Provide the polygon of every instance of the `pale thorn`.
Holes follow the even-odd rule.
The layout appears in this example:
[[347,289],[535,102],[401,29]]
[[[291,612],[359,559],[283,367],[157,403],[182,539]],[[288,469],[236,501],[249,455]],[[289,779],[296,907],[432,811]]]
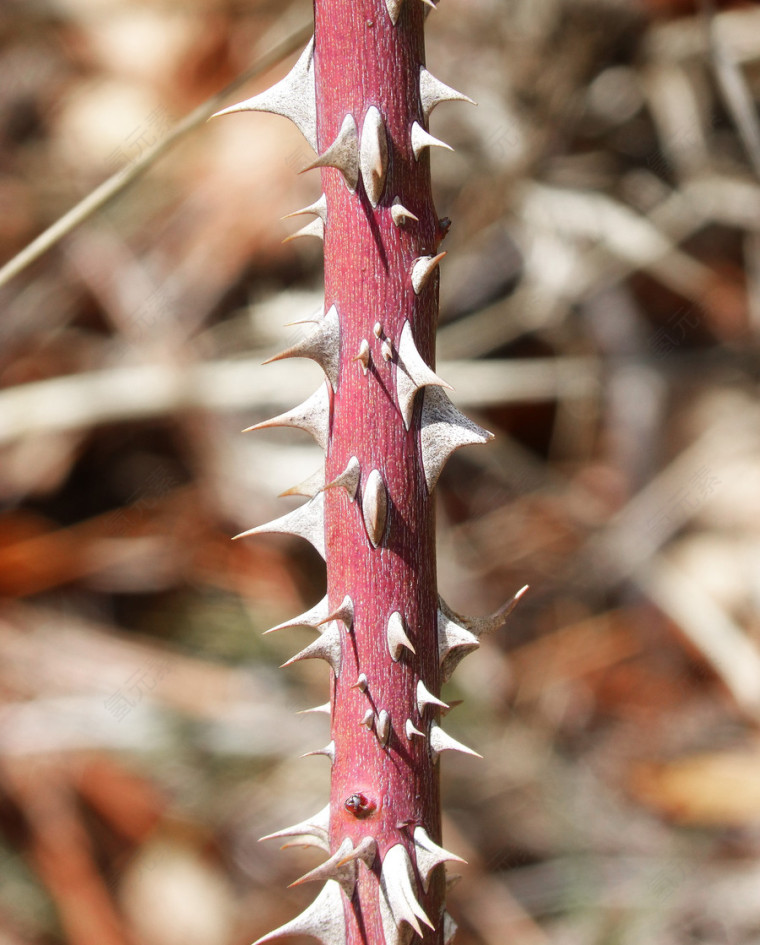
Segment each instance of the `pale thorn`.
[[360,362],[363,373],[366,376],[368,372],[370,360],[370,351],[369,344],[367,339],[362,339],[360,345],[358,354],[352,360]]
[[475,105],[476,103],[468,96],[450,87],[433,76],[425,67],[421,65],[419,87],[424,119],[426,121],[434,108],[439,104],[446,101],[463,101]]
[[381,475],[377,469],[373,469],[367,479],[364,489],[362,500],[362,509],[363,517],[368,536],[373,547],[377,548],[381,542],[385,531],[387,520],[388,498],[386,488]]
[[464,657],[479,647],[479,642],[476,636],[449,617],[445,611],[446,605],[439,597],[439,608],[437,612],[437,631],[439,663],[441,667],[442,681],[447,681],[451,676],[455,668]]
[[342,894],[340,884],[333,880],[328,880],[316,899],[307,909],[294,919],[256,941],[253,945],[260,945],[276,939],[295,935],[312,936],[323,945],[346,945],[346,929]]
[[329,483],[323,486],[324,490],[341,487],[345,489],[351,501],[355,500],[358,488],[360,477],[360,465],[357,457],[352,456],[349,460],[344,470],[333,480]]
[[319,493],[302,506],[279,518],[234,536],[234,540],[255,535],[274,533],[291,535],[303,538],[311,543],[324,560],[326,558],[324,528],[324,505],[323,494]]
[[340,675],[342,655],[342,645],[338,629],[335,624],[329,624],[327,629],[313,642],[283,664],[280,668],[285,668],[305,659],[323,659],[330,665],[336,678]]
[[412,654],[416,654],[416,651],[405,631],[404,621],[402,616],[399,611],[394,611],[389,617],[386,631],[386,635],[389,653],[393,661],[396,662],[400,659],[402,649],[406,647]]
[[327,842],[328,838],[330,815],[330,805],[328,804],[317,813],[308,819],[294,825],[272,833],[260,838],[260,842],[268,840],[289,837],[312,836]]
[[384,361],[388,362],[393,359],[393,350],[391,342],[387,339],[385,339],[382,344],[381,349],[381,354]]
[[300,757],[304,758],[314,756],[323,755],[329,758],[332,764],[335,760],[335,742],[332,741],[322,748],[303,753]]
[[372,709],[368,709],[365,713],[360,723],[359,724],[367,728],[367,729],[371,729],[374,719],[374,712]]
[[426,737],[425,733],[416,728],[413,723],[411,719],[407,719],[405,725],[405,731],[407,738],[411,741],[412,737],[415,736],[424,738]]
[[377,855],[377,843],[374,837],[368,835],[364,837],[354,849],[337,864],[339,866],[351,860],[359,860],[365,863],[365,865],[370,869]]
[[467,864],[464,859],[446,850],[433,842],[423,827],[419,826],[414,831],[415,852],[417,869],[420,874],[425,892],[429,891],[431,873],[435,867],[444,862],[457,862]]
[[419,936],[423,935],[420,921],[433,930],[433,925],[417,899],[414,884],[414,869],[409,854],[403,844],[396,844],[387,851],[382,864],[380,887],[381,905],[384,898],[390,911],[394,924],[398,927],[403,921],[411,926]]
[[350,688],[358,688],[361,692],[365,692],[368,686],[368,681],[366,676],[364,673],[360,673],[355,684]]
[[387,711],[382,709],[377,716],[375,728],[378,740],[382,746],[385,746],[389,740],[391,727],[390,715]]
[[432,494],[444,465],[455,450],[468,445],[484,444],[493,438],[492,434],[485,430],[463,415],[451,402],[443,391],[436,387],[426,387],[423,393],[423,404],[421,418],[420,441],[423,465],[428,491]]
[[301,237],[312,236],[324,241],[325,225],[321,219],[317,218],[299,229],[299,230],[281,240],[283,244],[290,242]]
[[325,223],[327,218],[327,206],[326,195],[323,193],[317,201],[310,205],[301,209],[294,211],[283,216],[283,220],[292,218],[301,215],[312,214],[318,217]]
[[311,609],[289,620],[279,624],[265,631],[266,634],[293,627],[304,626],[310,627],[316,629],[320,626],[329,612],[328,596],[325,596]]
[[327,840],[323,841],[317,838],[304,835],[298,838],[281,845],[279,849],[283,850],[293,848],[304,848],[313,847],[324,851],[329,854],[330,850],[329,842]]
[[353,625],[354,613],[354,607],[353,602],[350,596],[346,595],[341,604],[336,610],[329,614],[325,618],[321,623],[323,624],[331,621],[340,620],[345,626],[350,633]]
[[454,621],[474,634],[478,638],[485,634],[494,632],[502,627],[516,606],[528,590],[530,586],[524,585],[504,604],[491,615],[479,617],[465,617],[453,611],[441,599],[440,604],[441,609],[449,619]]
[[411,277],[413,289],[416,295],[419,295],[440,263],[441,260],[446,256],[446,252],[444,251],[434,256],[422,256],[414,260],[411,273]]
[[413,411],[414,399],[416,392],[425,386],[436,386],[451,389],[451,385],[441,379],[425,362],[419,353],[415,344],[410,323],[406,321],[402,330],[398,348],[398,363],[399,369],[396,374],[397,401],[406,429],[410,428]]
[[326,452],[329,433],[330,409],[330,398],[326,384],[320,384],[319,389],[301,404],[287,412],[265,421],[253,425],[245,429],[244,433],[283,426],[301,429],[310,434],[321,448]]
[[376,322],[373,327],[373,333],[376,338],[380,338],[382,334],[382,326],[380,322]]
[[399,196],[395,197],[391,207],[391,216],[394,224],[399,227],[407,220],[415,221],[419,222],[419,218],[404,206],[402,205]]
[[426,706],[431,705],[439,707],[443,709],[450,709],[449,705],[435,696],[429,691],[420,679],[417,684],[416,697],[417,707],[421,717]]
[[386,5],[391,21],[394,26],[397,23],[404,0],[386,0]]
[[247,100],[217,112],[213,118],[244,111],[262,111],[280,115],[289,119],[298,127],[314,151],[318,150],[316,127],[316,94],[313,55],[314,47],[314,39],[312,38],[290,72],[281,80],[263,92]]
[[432,9],[435,10],[437,9],[437,4],[433,1],[435,0],[422,0],[422,2]]
[[358,181],[359,169],[358,137],[355,120],[351,114],[347,114],[335,139],[329,147],[311,164],[302,171],[303,172],[322,167],[335,167],[340,171],[350,192],[355,192]]
[[320,881],[333,880],[338,882],[348,898],[352,897],[356,881],[356,864],[351,861],[351,854],[354,848],[350,838],[346,838],[332,855],[323,863],[305,874],[290,884],[288,888],[314,881]]
[[334,390],[337,389],[340,355],[340,319],[334,304],[307,336],[289,348],[265,360],[262,364],[267,364],[293,357],[304,357],[315,361],[323,370]]
[[433,722],[430,732],[430,744],[433,760],[436,760],[441,753],[445,751],[456,751],[482,759],[483,756],[459,742],[441,729],[442,728]]
[[279,497],[301,496],[312,498],[326,487],[324,483],[324,471],[321,467],[303,481],[285,490],[279,494]]
[[443,919],[443,945],[453,945],[454,939],[458,930],[458,927],[456,923],[448,912],[444,910],[442,917]]
[[430,134],[419,122],[415,121],[412,126],[411,133],[411,141],[412,149],[415,159],[418,161],[424,149],[432,147],[438,147],[452,151],[454,150],[451,146]]
[[388,146],[386,130],[381,114],[377,107],[373,105],[367,110],[362,127],[360,146],[360,169],[365,190],[373,208],[377,207],[384,189],[388,165]]
[[314,714],[324,714],[331,715],[331,703],[328,702],[318,706],[301,710],[296,713],[297,715]]

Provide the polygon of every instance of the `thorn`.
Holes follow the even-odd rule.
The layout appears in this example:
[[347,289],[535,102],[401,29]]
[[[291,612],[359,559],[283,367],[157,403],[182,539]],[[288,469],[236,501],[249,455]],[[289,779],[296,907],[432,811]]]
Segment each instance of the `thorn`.
[[398,940],[397,930],[404,921],[420,936],[423,936],[420,921],[433,930],[433,925],[420,904],[417,900],[414,885],[414,874],[411,859],[405,847],[400,843],[391,847],[387,852],[382,864],[379,902],[386,942]]
[[433,1],[435,0],[423,0],[421,1],[433,10],[437,10],[437,4]]
[[429,891],[431,873],[436,866],[445,862],[457,862],[466,864],[465,860],[458,856],[447,851],[433,842],[423,827],[419,826],[414,831],[414,837],[416,861],[417,868],[421,876],[425,892]]
[[386,527],[388,502],[387,493],[381,474],[377,469],[373,469],[366,481],[362,502],[362,509],[364,521],[368,536],[373,546],[377,548],[382,540]]
[[346,629],[350,632],[353,626],[354,610],[353,600],[347,595],[346,595],[338,609],[331,613],[322,620],[321,625],[330,621],[340,620],[345,625]]
[[396,383],[398,404],[406,429],[410,428],[413,410],[414,398],[416,392],[425,386],[436,386],[452,389],[450,385],[439,377],[425,362],[419,353],[415,344],[410,323],[406,321],[402,330],[398,349],[399,363],[399,369],[396,373]]
[[324,473],[323,469],[318,469],[303,481],[285,490],[279,494],[279,497],[302,496],[309,498],[313,498],[316,494],[325,488],[324,481]]
[[320,167],[335,167],[341,172],[348,188],[351,193],[355,192],[358,181],[359,169],[358,138],[356,124],[352,115],[347,114],[335,139],[325,152],[318,157],[314,162],[304,169],[302,173]]
[[360,478],[360,465],[357,457],[352,456],[349,460],[344,470],[333,480],[322,488],[325,490],[328,489],[341,487],[345,489],[351,501],[355,500]]
[[447,704],[435,696],[429,691],[420,679],[417,684],[416,695],[417,707],[421,717],[423,715],[425,707],[429,705],[433,705],[445,709],[451,708]]
[[433,760],[436,760],[441,753],[445,751],[458,751],[482,759],[483,756],[459,742],[447,734],[437,724],[433,723],[430,732],[430,743]]
[[433,109],[439,104],[446,101],[464,101],[474,105],[476,104],[471,98],[446,85],[431,74],[425,67],[421,65],[420,72],[420,92],[423,114],[426,122]]
[[370,349],[367,339],[362,339],[360,345],[358,354],[352,359],[355,361],[360,361],[362,369],[364,375],[367,376],[370,359]]
[[395,26],[398,20],[403,2],[403,0],[386,0],[386,5],[392,24]]
[[289,885],[289,888],[313,881],[321,881],[332,880],[338,882],[348,898],[352,897],[356,881],[356,863],[352,862],[353,844],[350,838],[345,838],[334,854],[333,854],[323,863],[305,874]]
[[280,115],[289,119],[297,126],[313,149],[317,152],[316,113],[316,99],[313,57],[314,39],[312,38],[291,70],[282,80],[263,92],[247,100],[217,112],[213,117],[218,117],[238,112],[251,111],[262,111]]
[[378,715],[376,721],[376,733],[378,740],[383,747],[387,744],[390,734],[391,725],[389,713],[385,710],[381,710]]
[[368,681],[366,675],[362,673],[358,675],[357,682],[350,688],[358,688],[362,693],[366,691],[368,685]]
[[365,190],[373,208],[377,207],[384,189],[388,164],[388,147],[386,131],[382,117],[377,107],[373,105],[367,110],[362,127],[360,147],[360,165],[362,178]]
[[264,632],[267,634],[288,628],[300,626],[306,626],[311,627],[316,630],[322,623],[324,618],[328,613],[328,597],[324,596],[314,607],[290,620],[279,624]]
[[365,836],[353,850],[342,860],[337,865],[339,866],[351,860],[361,860],[370,869],[377,855],[377,841],[371,836]]
[[259,842],[277,838],[292,837],[312,836],[322,841],[329,853],[328,837],[330,813],[330,805],[328,804],[317,813],[310,818],[294,825],[272,833],[261,838]]
[[373,333],[378,340],[382,334],[382,326],[380,322],[375,322],[373,329]]
[[394,198],[391,210],[391,214],[393,222],[397,227],[401,226],[407,220],[415,221],[419,222],[419,218],[404,206],[402,205],[399,197],[398,196]]
[[318,200],[308,206],[290,213],[282,217],[283,221],[300,215],[312,214],[320,218],[324,224],[327,222],[327,207],[326,196],[323,192]]
[[422,458],[428,492],[432,493],[445,464],[454,451],[467,445],[484,444],[493,438],[492,434],[480,427],[457,410],[442,390],[435,387],[426,387],[423,394],[420,435]]
[[244,433],[281,426],[287,426],[301,429],[309,433],[326,453],[329,431],[330,407],[330,399],[326,385],[321,384],[317,391],[301,404],[289,411],[269,420],[263,421],[245,429]]
[[491,615],[480,617],[465,617],[454,612],[441,600],[441,605],[447,617],[464,627],[471,632],[478,638],[484,634],[494,632],[502,627],[512,612],[528,590],[530,586],[524,585],[503,605]]
[[321,636],[283,664],[280,668],[286,668],[301,660],[310,659],[324,659],[331,667],[336,678],[340,675],[342,652],[342,646],[338,629],[335,624],[330,624]]
[[287,514],[268,523],[256,527],[234,536],[234,540],[255,535],[271,533],[279,533],[293,535],[306,539],[325,559],[324,512],[324,502],[323,493],[319,494],[302,506]]
[[415,294],[419,295],[434,271],[446,254],[444,251],[434,256],[425,256],[419,257],[414,261],[411,274],[412,284]]
[[425,733],[416,728],[413,723],[411,719],[407,719],[405,725],[405,730],[407,738],[411,740],[413,736],[416,736],[424,738],[426,737]]
[[422,152],[425,148],[434,147],[440,147],[451,151],[455,150],[452,147],[441,140],[436,138],[426,131],[420,123],[415,121],[412,126],[411,133],[411,141],[413,153],[416,160],[419,160]]
[[322,748],[304,753],[300,756],[304,758],[312,756],[323,755],[328,757],[333,764],[335,760],[335,742],[332,741]]
[[316,328],[303,339],[284,351],[277,354],[262,362],[266,364],[292,357],[304,357],[315,361],[324,371],[334,390],[337,388],[340,357],[340,324],[337,310],[334,304],[317,324]]
[[396,663],[399,659],[403,648],[409,649],[412,654],[416,654],[416,650],[409,639],[405,631],[404,622],[400,612],[394,611],[390,616],[388,621],[386,633],[388,647],[392,660]]
[[333,880],[328,880],[318,896],[308,908],[294,919],[272,932],[258,939],[253,945],[260,945],[279,938],[296,935],[313,936],[323,945],[346,945],[346,933],[343,898],[340,885]]
[[312,236],[324,241],[325,224],[321,219],[317,218],[299,229],[299,230],[281,240],[283,244],[290,242],[301,237]]
[[310,714],[324,714],[331,715],[331,702],[326,703],[312,708],[301,710],[296,713],[297,715]]
[[480,645],[477,637],[448,616],[444,609],[446,605],[439,597],[439,608],[437,612],[437,628],[439,661],[443,681],[447,681],[461,660]]
[[385,339],[382,344],[381,349],[381,354],[384,361],[388,362],[393,359],[393,350],[391,342],[387,339]]
[[443,911],[443,921],[444,945],[452,945],[455,935],[459,928],[451,916],[447,911]]
[[368,730],[371,729],[374,719],[374,712],[372,709],[368,709],[365,713],[359,725],[366,727]]

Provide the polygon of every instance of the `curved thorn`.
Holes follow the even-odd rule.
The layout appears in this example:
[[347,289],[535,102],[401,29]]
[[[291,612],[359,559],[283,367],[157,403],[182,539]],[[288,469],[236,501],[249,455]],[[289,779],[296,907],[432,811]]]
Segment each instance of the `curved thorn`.
[[318,218],[305,225],[295,232],[286,237],[282,241],[283,244],[290,242],[298,238],[303,237],[312,236],[324,241],[325,223]]
[[441,379],[425,362],[419,353],[415,344],[410,323],[406,321],[402,330],[398,348],[398,363],[399,369],[396,374],[397,401],[406,429],[410,428],[413,410],[414,398],[417,391],[426,386],[436,386],[451,389],[451,385]]
[[331,666],[336,678],[340,675],[340,671],[342,655],[342,645],[338,629],[335,624],[330,624],[320,637],[284,663],[280,668],[285,668],[305,659],[323,659]]
[[441,668],[441,675],[444,682],[448,680],[456,667],[463,658],[480,646],[478,639],[475,635],[450,617],[445,603],[439,597],[439,608],[437,612],[437,628],[439,661]]
[[352,360],[360,362],[363,373],[365,376],[367,375],[370,361],[370,349],[367,339],[362,339],[360,345],[358,354]]
[[419,222],[419,218],[404,206],[402,205],[399,196],[394,198],[391,208],[391,216],[394,224],[398,227],[402,225],[408,220]]
[[352,456],[349,460],[344,470],[333,480],[322,488],[325,490],[328,489],[341,487],[345,489],[351,501],[355,500],[358,488],[360,477],[360,465],[357,457]]
[[423,715],[425,707],[429,705],[433,705],[448,710],[450,706],[435,696],[429,691],[420,679],[417,685],[416,696],[417,707],[421,717]]
[[463,101],[475,105],[476,103],[468,96],[446,85],[431,74],[425,67],[420,66],[420,80],[419,84],[421,101],[425,122],[434,108],[439,104],[446,101]]
[[364,673],[360,673],[355,684],[350,688],[358,688],[362,693],[366,691],[368,685],[368,681],[366,676]]
[[374,711],[371,709],[367,709],[360,723],[359,724],[365,727],[369,730],[372,726],[375,718]]
[[441,847],[433,842],[423,827],[419,826],[414,831],[414,837],[416,864],[422,880],[425,893],[429,890],[431,874],[434,868],[443,862],[457,862],[466,864],[465,860]]
[[313,881],[323,881],[332,880],[338,882],[348,898],[352,897],[356,881],[356,864],[352,862],[353,844],[350,838],[345,838],[335,853],[323,863],[305,874],[289,885],[289,888]]
[[362,509],[363,517],[368,536],[373,547],[377,548],[381,542],[386,528],[388,503],[387,491],[381,474],[377,469],[373,469],[367,478],[362,499]]
[[328,613],[328,598],[326,595],[311,609],[289,620],[279,624],[265,631],[265,635],[271,633],[284,629],[293,627],[304,626],[310,627],[316,630],[322,623],[324,618]]
[[312,498],[326,487],[324,483],[324,471],[321,467],[303,481],[285,490],[279,494],[279,497],[301,496]]
[[300,756],[303,758],[314,756],[323,755],[329,758],[332,764],[334,763],[335,757],[335,742],[332,741],[322,748],[304,753]]
[[371,836],[365,836],[353,850],[337,864],[340,865],[351,860],[360,860],[370,869],[376,857],[378,846],[376,840]]
[[310,542],[324,559],[326,555],[325,550],[324,522],[324,505],[323,494],[319,493],[306,504],[283,516],[268,523],[256,527],[234,536],[234,540],[261,534],[274,533],[288,534],[303,538]]
[[275,939],[296,935],[312,936],[324,945],[346,945],[346,931],[342,893],[340,885],[333,880],[328,880],[320,893],[311,905],[297,917],[274,931],[258,939],[253,945],[262,945]]
[[351,114],[347,114],[335,139],[323,154],[319,155],[315,161],[305,168],[303,172],[322,167],[335,167],[340,171],[348,188],[351,193],[355,192],[358,181],[359,169],[358,137],[355,120]]
[[405,725],[405,732],[408,739],[411,740],[413,736],[421,737],[426,738],[425,733],[416,728],[413,723],[411,719],[407,719]]
[[411,276],[412,284],[415,294],[419,295],[422,290],[425,286],[442,259],[446,256],[446,250],[434,256],[425,256],[415,259],[412,267]]
[[253,432],[259,430],[282,426],[287,426],[301,429],[310,434],[321,448],[326,452],[329,433],[330,411],[330,399],[326,384],[321,384],[318,390],[301,404],[289,411],[270,419],[246,428],[243,432]]
[[[323,369],[334,391],[337,387],[340,358],[340,319],[334,304],[307,336],[289,348],[267,359],[262,363],[267,364],[293,357],[304,357],[315,361]],[[320,220],[312,222],[321,224]]]
[[402,616],[399,611],[394,611],[389,618],[386,630],[386,636],[389,652],[393,661],[396,662],[400,659],[402,649],[406,648],[413,654],[417,654],[414,647],[406,633],[404,623]]
[[346,595],[338,609],[328,615],[321,623],[322,624],[332,621],[339,620],[345,625],[346,629],[350,632],[353,626],[354,612],[354,607],[353,602],[350,596]]
[[433,723],[430,732],[430,744],[433,760],[436,760],[441,753],[445,751],[456,751],[482,759],[482,755],[464,745],[443,731],[437,724]]
[[213,118],[245,111],[262,111],[280,115],[289,119],[297,126],[313,149],[317,152],[316,115],[316,95],[313,58],[314,42],[312,38],[291,70],[283,79],[263,92],[247,100],[217,112]]
[[373,333],[375,337],[379,339],[383,333],[382,326],[380,322],[376,322],[373,327]]
[[423,401],[420,439],[423,465],[429,494],[434,489],[444,465],[455,450],[468,445],[484,444],[493,438],[492,434],[483,429],[463,415],[451,402],[442,390],[436,387],[426,387],[423,394]]
[[433,925],[417,899],[414,884],[414,874],[411,859],[405,847],[401,844],[396,844],[388,850],[383,860],[380,884],[380,903],[384,929],[386,933],[386,941],[390,941],[387,928],[386,917],[390,919],[397,929],[405,921],[418,935],[423,936],[420,921],[433,930]]
[[530,587],[525,584],[504,604],[491,615],[479,617],[465,617],[453,611],[441,599],[440,604],[441,609],[448,618],[472,633],[478,638],[484,634],[494,632],[502,627],[516,606]]
[[327,218],[327,208],[326,195],[323,193],[317,201],[310,205],[301,209],[294,211],[283,216],[283,220],[289,219],[301,215],[312,214],[318,217],[325,223]]
[[440,147],[452,151],[454,150],[451,146],[430,134],[420,123],[415,121],[412,126],[411,133],[411,141],[412,149],[415,159],[419,160],[423,150],[430,147]]
[[388,165],[388,147],[386,130],[380,111],[373,105],[367,110],[362,127],[360,147],[360,169],[365,190],[373,208],[377,207],[384,189]]
[[260,838],[260,842],[273,839],[288,837],[313,836],[327,842],[328,837],[330,814],[330,805],[328,804],[313,816],[301,822]]

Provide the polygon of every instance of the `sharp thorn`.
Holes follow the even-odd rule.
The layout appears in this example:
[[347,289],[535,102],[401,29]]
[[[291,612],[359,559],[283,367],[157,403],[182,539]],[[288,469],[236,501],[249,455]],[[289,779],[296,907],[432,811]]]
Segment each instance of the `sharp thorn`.
[[375,729],[378,740],[381,746],[385,746],[389,740],[391,727],[390,714],[384,709],[377,714]]
[[435,761],[441,753],[445,751],[456,751],[479,758],[483,756],[459,742],[442,730],[437,724],[433,723],[430,732],[430,744],[432,756]]
[[341,604],[337,609],[325,617],[321,624],[331,621],[339,620],[345,625],[346,629],[350,632],[353,626],[354,612],[354,607],[352,599],[346,594]]
[[415,344],[410,323],[406,321],[402,330],[398,350],[398,365],[399,369],[396,374],[397,401],[406,429],[410,428],[413,411],[414,399],[416,392],[425,386],[436,386],[452,389],[450,385],[439,377],[425,362],[419,353]]
[[384,189],[388,165],[388,146],[386,130],[381,114],[377,107],[373,105],[367,110],[362,127],[360,147],[360,169],[365,190],[373,208],[377,207]]
[[[267,359],[263,364],[268,364],[276,361],[293,357],[303,357],[316,361],[324,371],[334,390],[337,388],[340,357],[340,324],[337,310],[334,304],[307,336],[289,348]],[[322,223],[318,220],[313,223]],[[274,422],[269,420],[270,425]]]
[[[264,429],[283,426],[301,429],[310,434],[321,448],[326,452],[329,433],[330,413],[330,397],[326,385],[321,384],[318,390],[300,405],[285,413],[247,428],[243,432],[251,432]],[[276,357],[284,357],[288,355],[284,354]]]
[[313,498],[316,494],[326,488],[324,482],[324,471],[321,467],[303,481],[285,490],[279,494],[279,497],[302,496],[309,498]]
[[301,237],[312,236],[324,241],[325,224],[321,219],[317,218],[283,239],[281,243],[285,244]]
[[413,654],[417,654],[414,647],[406,633],[403,619],[399,611],[394,611],[389,618],[386,630],[386,636],[389,652],[393,661],[396,662],[400,659],[402,649],[406,648]]
[[335,853],[323,863],[305,874],[291,884],[288,888],[314,881],[324,881],[331,880],[338,882],[348,898],[352,897],[356,881],[356,863],[352,862],[353,844],[350,838],[345,838]]
[[405,725],[405,732],[408,739],[411,740],[413,736],[425,738],[426,737],[425,733],[416,728],[411,719],[407,719]]
[[376,322],[373,327],[373,333],[376,338],[380,338],[382,334],[382,326],[380,322]]
[[283,516],[270,522],[248,530],[233,537],[237,539],[262,534],[279,533],[292,535],[303,538],[310,542],[315,549],[325,558],[324,513],[324,505],[323,494],[319,493],[306,504]]
[[391,343],[389,339],[385,339],[382,344],[381,349],[381,354],[384,361],[388,362],[393,359],[393,348]]
[[355,192],[358,181],[359,167],[358,138],[356,124],[351,114],[347,114],[335,139],[325,152],[318,157],[314,162],[304,169],[304,172],[321,167],[335,167],[340,171],[350,192]]
[[346,931],[343,901],[343,896],[340,885],[333,880],[328,880],[318,896],[308,908],[294,919],[272,932],[258,939],[253,945],[262,945],[276,939],[296,935],[313,936],[323,945],[346,945]]
[[416,696],[417,707],[421,717],[427,705],[431,705],[446,709],[450,708],[447,704],[435,696],[429,691],[420,679],[417,685]]
[[432,110],[439,104],[446,101],[464,101],[474,105],[476,104],[472,99],[448,86],[436,78],[423,66],[420,70],[420,93],[424,119],[426,123]]
[[331,666],[336,678],[340,675],[342,652],[342,645],[338,628],[335,624],[331,623],[318,639],[313,642],[283,664],[281,668],[286,668],[301,660],[310,659],[323,659]]
[[350,688],[355,688],[360,690],[361,692],[365,692],[368,685],[368,681],[366,676],[364,673],[360,673],[355,684]]
[[402,922],[406,922],[419,936],[423,935],[420,921],[433,930],[433,925],[417,899],[414,881],[414,873],[411,859],[405,847],[401,844],[396,844],[387,851],[382,864],[380,884],[380,909],[386,942],[397,940],[398,936],[396,931]]
[[393,222],[397,227],[401,226],[408,220],[419,222],[419,218],[404,206],[402,205],[399,197],[395,197],[391,209],[391,214]]
[[466,655],[478,648],[480,644],[476,636],[449,616],[444,602],[439,598],[439,609],[437,613],[437,631],[439,660],[443,682],[448,680],[456,667]]
[[375,839],[371,836],[365,836],[353,850],[338,863],[339,866],[346,862],[353,860],[365,862],[366,867],[371,868],[377,854],[378,845]]
[[493,438],[492,434],[480,427],[457,410],[442,390],[437,387],[426,387],[423,394],[423,401],[420,439],[423,465],[429,494],[433,491],[442,470],[450,455],[456,450],[467,445],[484,444]]
[[452,147],[439,139],[436,138],[423,128],[421,124],[415,121],[412,126],[411,133],[411,141],[412,149],[415,159],[419,160],[423,150],[430,147],[440,147],[448,150],[453,151]]
[[328,702],[318,706],[301,710],[296,713],[297,715],[312,714],[324,714],[331,715],[331,703]]
[[261,838],[259,842],[274,839],[289,837],[311,836],[322,840],[327,843],[328,837],[330,814],[330,805],[328,804],[312,817],[294,825],[272,833]]
[[360,477],[360,465],[357,457],[352,456],[349,460],[344,470],[333,480],[322,488],[329,489],[341,487],[345,489],[351,501],[355,500],[358,488]]
[[310,205],[301,209],[292,212],[282,217],[283,220],[292,218],[301,215],[312,214],[318,217],[325,223],[327,218],[327,208],[326,195],[323,193],[317,201]]
[[360,345],[358,354],[352,359],[355,361],[359,361],[364,375],[367,376],[370,360],[370,349],[367,339],[362,339]]
[[386,0],[386,6],[392,23],[395,26],[398,20],[403,3],[403,0]]
[[359,725],[366,727],[368,730],[371,729],[374,721],[374,711],[371,709],[367,709]]
[[314,607],[292,619],[279,624],[264,632],[266,634],[271,633],[288,628],[302,626],[307,626],[316,629],[322,624],[324,618],[328,613],[328,597],[324,596]]
[[419,257],[414,261],[411,274],[412,285],[415,294],[419,295],[429,280],[432,274],[446,254],[444,251],[434,256],[427,256]]
[[314,756],[323,755],[328,757],[332,763],[334,763],[335,757],[335,742],[332,741],[322,748],[304,753],[300,756],[303,758]]
[[425,893],[429,890],[431,874],[434,868],[443,862],[452,862],[467,863],[464,859],[446,850],[433,842],[423,827],[419,826],[414,831],[414,837],[416,864],[422,880]]

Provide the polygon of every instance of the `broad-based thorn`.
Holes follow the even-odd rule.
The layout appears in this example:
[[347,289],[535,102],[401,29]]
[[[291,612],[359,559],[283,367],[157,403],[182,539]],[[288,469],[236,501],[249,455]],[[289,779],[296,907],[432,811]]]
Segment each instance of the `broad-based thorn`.
[[438,147],[452,151],[454,150],[451,146],[430,134],[420,123],[415,121],[412,126],[411,133],[411,141],[412,149],[415,159],[418,161],[424,149],[432,147]]
[[434,256],[427,256],[419,257],[414,261],[411,272],[411,279],[414,292],[418,295],[426,285],[442,259],[446,256],[446,250]]
[[334,167],[340,171],[350,192],[355,192],[358,183],[359,169],[358,137],[355,120],[351,114],[347,114],[335,139],[323,154],[319,155],[317,159],[302,172],[322,167]]

